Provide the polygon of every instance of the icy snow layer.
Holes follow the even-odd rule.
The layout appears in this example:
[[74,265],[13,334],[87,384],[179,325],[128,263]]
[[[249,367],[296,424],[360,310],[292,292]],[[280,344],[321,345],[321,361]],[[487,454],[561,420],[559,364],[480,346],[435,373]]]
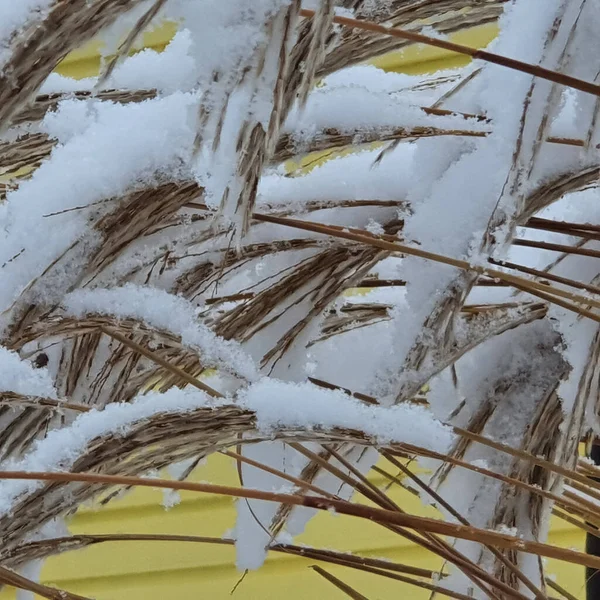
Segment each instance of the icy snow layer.
[[[315,424],[328,428],[337,424],[350,429],[358,427],[381,442],[393,439],[402,439],[407,443],[419,446],[423,443],[432,444],[436,447],[445,447],[453,438],[452,434],[442,425],[431,419],[430,415],[424,408],[406,405],[389,408],[367,406],[361,403],[353,403],[350,411],[346,406],[349,398],[341,392],[329,392],[306,383],[286,384],[271,380],[263,380],[249,390],[251,406],[257,409],[259,425],[264,430],[276,429],[278,425],[287,424],[302,430]],[[255,569],[261,566],[265,558],[270,536],[266,530],[273,519],[278,507],[270,503],[258,501],[238,502],[236,526],[236,563],[240,569]],[[251,458],[269,466],[298,477],[307,465],[307,459],[279,441],[248,446],[244,453]],[[254,468],[244,469],[245,485],[267,490],[281,489],[282,481]],[[345,488],[340,480],[324,472],[318,481],[326,490],[347,498],[351,497],[352,490]],[[303,508],[292,512],[293,521],[288,528],[288,533],[295,534],[301,532],[313,513]],[[362,453],[360,449],[349,459],[364,471],[369,469],[376,460],[373,453]],[[304,444],[312,452],[318,452],[320,448],[317,444]],[[379,420],[379,415],[388,414],[388,425],[384,426],[385,420]],[[247,398],[246,394],[242,392],[242,398]]]
[[[405,74],[385,71],[375,66],[363,64],[345,68],[326,77],[323,81],[323,86],[328,89],[345,88],[354,87],[367,89],[374,93],[387,93],[391,95],[400,95],[416,104],[427,106],[436,102],[441,95],[453,88],[459,80],[469,73],[469,67],[458,70],[448,70],[435,73],[429,76]],[[426,85],[429,80],[433,85]]]
[[[572,419],[577,409],[575,401],[579,392],[580,379],[588,362],[592,341],[598,330],[598,325],[592,323],[587,319],[582,319],[575,313],[553,304],[548,311],[555,327],[560,333],[565,344],[564,356],[574,369],[560,386],[559,394],[563,402],[563,411],[568,419]],[[578,223],[600,223],[600,190],[593,188],[566,196],[540,213],[539,216],[548,219]],[[556,275],[598,285],[598,265],[596,257],[573,255],[564,256],[551,270]],[[529,249],[514,246],[509,253],[509,260],[542,270],[553,264],[560,255],[554,252],[540,250],[533,252]],[[566,244],[574,244],[582,240],[564,235],[557,236],[550,233],[527,230],[526,238]],[[600,242],[591,240],[584,244],[585,249],[600,250]],[[595,415],[589,421],[589,426],[597,430],[599,421]],[[592,402],[588,408],[591,414],[595,409]],[[589,396],[594,397],[593,391]]]
[[161,290],[129,284],[123,287],[108,289],[78,290],[68,295],[63,303],[68,313],[81,318],[87,314],[106,314],[121,318],[135,318],[152,327],[171,332],[181,337],[182,344],[198,350],[201,358],[207,367],[217,367],[234,372],[245,379],[252,381],[258,379],[258,371],[252,360],[240,347],[237,343],[219,338],[207,327],[199,322],[193,305],[184,298],[173,295]]
[[[264,378],[249,388],[241,395],[238,405],[256,413],[257,429],[266,436],[281,428],[306,430],[338,427],[362,431],[379,443],[385,444],[394,441],[418,445],[439,452],[447,451],[454,438],[451,430],[433,419],[425,409],[412,406],[397,406],[389,409],[375,406],[366,406],[340,392],[320,389],[310,384],[291,384]],[[32,451],[20,460],[11,462],[4,467],[11,470],[38,471],[67,471],[85,450],[90,441],[108,434],[125,435],[135,424],[156,414],[181,414],[205,407],[216,407],[228,404],[230,400],[216,401],[198,390],[174,388],[164,393],[151,393],[138,397],[132,404],[118,403],[111,404],[101,411],[93,410],[78,417],[71,426],[50,432],[46,438],[37,442]],[[1,481],[0,486],[0,513],[7,513],[20,495],[38,489],[43,483],[27,481]]]
[[[100,32],[97,37],[101,43],[100,51],[103,56],[110,56],[116,54],[121,44],[144,16],[153,6],[156,0],[138,0],[136,5],[132,8],[124,13],[120,14],[114,21]],[[151,31],[164,20],[165,12],[164,7],[145,28],[145,32]],[[138,36],[133,45],[134,48],[138,48],[143,45],[143,36]]]
[[[93,410],[78,417],[71,426],[51,431],[43,440],[38,441],[32,450],[23,458],[5,465],[7,469],[33,471],[61,471],[68,470],[83,452],[90,440],[112,433],[117,435],[126,433],[131,426],[140,420],[159,413],[184,413],[209,404],[209,398],[201,392],[173,389],[163,394],[151,393],[130,404],[120,403],[110,404],[102,410]],[[0,513],[7,513],[19,495],[38,489],[43,483],[19,481],[10,483],[6,481],[0,484]]]
[[429,411],[422,407],[411,405],[401,405],[388,408],[366,405],[355,400],[340,391],[334,391],[318,388],[309,383],[288,383],[263,377],[259,382],[240,393],[240,400],[243,405],[257,412],[257,425],[261,431],[267,433],[282,427],[308,430],[318,427],[326,429],[339,427],[361,431],[383,445],[395,441],[424,447],[441,452],[448,448],[454,437],[450,429],[433,419]]
[[239,68],[240,62],[252,55],[254,49],[265,41],[267,33],[263,26],[268,17],[274,15],[281,9],[290,5],[291,0],[259,0],[249,3],[244,0],[229,0],[218,2],[211,0],[171,0],[165,11],[166,17],[181,21],[190,32],[193,40],[193,54],[197,64],[197,81],[200,83],[212,81],[214,73],[233,73]]
[[[273,107],[280,95],[275,87],[280,71],[281,52],[288,53],[294,40],[294,30],[287,27],[288,11],[292,0],[260,0],[250,3],[243,0],[216,3],[209,0],[194,2],[178,0],[169,7],[168,14],[182,19],[192,34],[194,54],[198,68],[197,81],[206,91],[202,101],[206,121],[200,123],[198,156],[196,163],[196,179],[205,189],[205,201],[210,205],[219,206],[226,220],[245,226],[250,213],[248,202],[252,200],[252,181],[246,189],[248,173],[240,173],[245,158],[239,155],[238,146],[251,140],[255,129],[270,130]],[[257,163],[243,168],[250,173],[260,166],[260,155],[265,150],[261,136],[253,136],[261,140],[260,147],[255,147]]]
[[[24,289],[88,230],[90,214],[84,209],[95,203],[119,198],[139,187],[155,184],[161,176],[173,180],[189,161],[194,137],[193,114],[189,112],[195,101],[194,95],[178,93],[166,97],[135,104],[121,105],[105,102],[71,100],[63,103],[58,111],[47,116],[42,127],[64,142],[53,151],[51,158],[37,169],[31,179],[22,182],[18,189],[8,194],[6,202],[0,205],[0,262],[3,266],[0,290],[0,312],[6,310]],[[23,240],[44,240],[44,251],[40,252],[34,247],[23,248]],[[59,281],[45,287],[63,289]]]
[[[359,69],[357,76],[367,75],[366,80],[359,78],[357,82],[343,86],[326,85],[312,92],[305,107],[301,109],[297,107],[290,115],[285,125],[285,131],[294,133],[300,140],[325,128],[335,128],[342,132],[401,127],[409,128],[418,127],[435,127],[441,129],[483,131],[489,130],[489,124],[455,115],[430,117],[413,99],[404,94],[392,94],[389,90],[396,78],[378,74],[374,79],[380,84],[373,89],[367,85],[373,75],[370,68],[364,67]],[[438,97],[442,93],[436,89]]]
[[381,162],[374,164],[381,150],[370,150],[331,160],[314,169],[305,176],[292,178],[283,173],[273,173],[263,176],[260,181],[257,205],[288,205],[298,209],[301,203],[314,200],[332,201],[359,200],[403,200],[408,189],[413,166],[414,145],[400,145],[394,152],[390,152]]
[[[413,212],[405,221],[404,236],[409,240],[416,240],[426,249],[442,255],[478,262],[488,258],[478,256],[481,241],[507,180],[520,127],[523,108],[532,80],[531,76],[486,64],[473,84],[472,91],[480,105],[477,112],[485,110],[493,125],[491,134],[477,142],[458,139],[419,140],[414,154],[414,164],[419,169],[407,196]],[[393,394],[398,387],[398,372],[410,349],[421,334],[424,321],[436,305],[441,302],[449,284],[457,275],[456,269],[408,256],[398,276],[407,281],[406,296],[409,309],[404,318],[394,320],[397,333],[390,357],[381,368],[382,393]],[[515,58],[538,64],[542,58],[546,33],[551,27],[561,1],[532,0],[509,5],[505,16],[508,26],[503,28],[495,49],[500,53],[519,51]]]

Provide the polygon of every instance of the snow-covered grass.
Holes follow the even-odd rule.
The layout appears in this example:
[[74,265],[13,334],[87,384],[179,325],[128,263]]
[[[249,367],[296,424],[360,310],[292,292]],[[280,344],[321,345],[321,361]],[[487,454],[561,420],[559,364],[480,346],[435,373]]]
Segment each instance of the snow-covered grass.
[[[31,281],[49,266],[77,240],[84,237],[89,221],[85,208],[98,202],[117,199],[126,193],[144,186],[152,185],[165,178],[176,179],[182,176],[191,152],[194,137],[193,120],[194,95],[177,92],[164,98],[126,105],[102,102],[70,100],[63,102],[55,113],[50,113],[42,123],[40,128],[60,141],[49,160],[41,165],[29,180],[23,181],[17,190],[9,193],[5,202],[0,205],[0,262],[3,266],[3,282],[0,288],[0,310],[6,310]],[[38,252],[32,248],[23,248],[23,240],[29,238],[44,240],[44,252]]]
[[170,332],[180,337],[183,345],[188,346],[198,352],[203,363],[208,367],[215,367],[230,371],[249,381],[257,380],[258,371],[252,360],[235,342],[223,340],[214,334],[210,329],[200,322],[195,308],[188,300],[154,288],[129,285],[118,288],[87,290],[78,290],[66,296],[63,304],[69,314],[81,318],[89,314],[103,314],[121,318],[132,318],[159,330]]
[[[426,462],[434,469],[427,485],[481,530],[517,531],[523,539],[544,540],[553,501],[537,497],[535,486],[560,493],[560,481],[484,444],[458,444],[453,425],[476,430],[481,435],[571,468],[579,439],[596,432],[600,138],[597,97],[483,60],[461,69],[418,77],[386,72],[361,63],[378,41],[358,29],[331,27],[334,2],[312,0],[303,6],[324,12],[308,22],[298,18],[300,3],[291,0],[170,0],[159,17],[174,19],[180,30],[164,52],[145,50],[123,60],[104,87],[119,90],[119,102],[92,95],[83,100],[72,92],[95,91],[95,77],[78,82],[53,74],[36,93],[63,93],[58,105],[34,123],[7,124],[0,147],[3,172],[17,173],[0,204],[0,391],[14,404],[1,410],[3,469],[67,471],[84,455],[99,448],[92,442],[126,435],[165,414],[182,420],[205,408],[212,435],[277,437],[282,430],[294,440],[316,439],[335,428],[338,459],[316,442],[303,442],[302,451],[285,440],[264,441],[243,446],[243,453],[273,470],[240,466],[244,484],[262,490],[284,489],[306,494],[276,473],[304,479],[347,501],[380,456],[378,450],[396,442],[481,465],[500,475],[524,477],[529,487],[512,489],[469,468]],[[591,0],[516,0],[478,3],[476,12],[452,2],[438,3],[443,14],[425,16],[438,37],[446,19],[487,22],[503,10],[495,52],[592,82],[600,71],[599,5]],[[313,513],[254,500],[237,504],[237,566],[254,569],[263,563],[272,535],[297,536]],[[0,482],[0,513],[11,520],[11,543],[49,520],[35,482]],[[44,0],[0,1],[0,66],[8,58],[11,37],[38,20],[41,24],[51,3]],[[521,568],[536,586],[544,586],[541,562],[515,557],[511,573],[496,557],[474,543],[455,542],[466,558],[512,586]],[[387,10],[404,25],[418,29],[431,4],[373,0],[341,12],[386,22]],[[356,228],[438,255],[435,263],[339,238],[333,228]],[[225,398],[210,398],[198,390],[177,387],[179,370],[192,364],[219,370],[212,383]],[[161,420],[151,443],[165,452],[160,464],[193,455],[197,448],[177,446],[169,437],[179,434]],[[139,2],[102,35],[107,53],[154,3]],[[518,264],[499,267],[515,276],[515,289],[477,278],[469,270],[504,258]],[[107,322],[156,351],[139,360],[134,345],[127,347],[104,335],[98,323]],[[265,212],[330,226],[329,236],[265,221]],[[92,409],[78,418],[49,402],[33,409],[34,397],[60,399]],[[228,434],[228,420],[218,421],[232,405],[255,415]],[[475,598],[472,583],[457,569],[443,584]],[[380,288],[348,300],[347,290],[378,276]],[[65,514],[77,507],[67,485],[55,496]],[[39,512],[39,524],[25,524],[31,513],[9,512],[23,500]],[[142,451],[134,469],[148,475],[158,463]],[[307,168],[276,164],[290,147]],[[154,361],[170,361],[170,377],[157,382]],[[308,142],[323,144],[323,155],[303,157]],[[426,127],[429,137],[406,138],[406,130]],[[31,357],[47,354],[47,365],[37,368]],[[352,135],[351,153],[337,152]],[[393,506],[374,491],[374,498],[386,509]],[[441,263],[458,258],[463,270]],[[313,452],[327,461],[315,466]]]
[[[150,392],[141,396],[131,403],[114,403],[101,410],[93,410],[79,416],[71,425],[51,432],[20,460],[5,464],[4,468],[10,470],[45,472],[68,471],[77,460],[83,456],[91,442],[106,436],[125,436],[135,426],[139,426],[156,415],[180,415],[204,408],[218,410],[234,401],[235,405],[254,413],[258,433],[270,436],[286,430],[317,430],[324,433],[337,429],[349,429],[361,432],[375,443],[388,444],[399,441],[424,447],[437,452],[446,452],[454,439],[451,429],[434,420],[426,410],[420,407],[404,406],[387,408],[365,405],[341,392],[320,389],[308,384],[293,384],[265,378],[244,390],[237,399],[215,399],[200,391],[188,387],[182,390],[175,388],[164,393]],[[0,481],[0,514],[9,512],[17,498],[40,487],[42,483],[27,481]]]
[[18,2],[13,2],[5,1],[0,4],[0,69],[4,67],[10,56],[8,49],[9,44],[15,34],[17,34],[35,20],[40,20],[48,10],[54,0],[21,0]]

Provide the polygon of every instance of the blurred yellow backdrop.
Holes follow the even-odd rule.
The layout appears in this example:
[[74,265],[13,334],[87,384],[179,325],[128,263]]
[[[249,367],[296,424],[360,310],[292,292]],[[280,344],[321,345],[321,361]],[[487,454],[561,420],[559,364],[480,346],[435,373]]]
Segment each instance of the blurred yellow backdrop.
[[[148,541],[144,542],[109,542],[49,559],[42,570],[42,582],[99,600],[199,600],[227,599],[241,576],[234,566],[235,558],[233,547],[193,543]],[[131,533],[163,533],[221,537],[235,524],[234,502],[228,498],[184,492],[180,503],[168,510],[162,507],[163,491],[137,490],[101,508],[83,508],[68,522],[72,534]],[[310,522],[305,533],[297,539],[297,543],[357,553],[369,557],[383,557],[406,564],[432,569],[439,568],[440,561],[420,548],[367,521],[322,512]],[[308,598],[345,598],[344,594],[310,569],[311,560],[273,553],[260,571],[248,573],[233,595],[239,600],[292,600]],[[410,73],[429,72],[463,65],[466,58],[436,49],[413,47],[404,52],[391,54],[374,61],[376,65],[389,70]],[[346,568],[326,565],[326,568],[372,600],[398,598],[427,600],[429,592],[398,582]],[[91,44],[66,58],[58,70],[61,74],[77,78],[93,75],[99,69],[99,44]],[[212,457],[194,473],[193,480],[237,485],[236,472],[231,460],[219,455]],[[549,573],[555,575],[558,582],[577,598],[584,597],[584,569],[548,560]],[[554,520],[549,542],[566,547],[584,549],[584,536],[577,529],[561,521]],[[389,493],[408,513],[436,516],[431,508],[425,509],[413,495],[396,486]],[[494,26],[485,26],[456,35],[454,40],[473,46],[485,46],[497,32]],[[145,36],[143,46],[161,50],[173,34],[173,27],[168,26]],[[0,592],[0,600],[15,598],[15,590]],[[372,472],[371,479],[380,486],[386,484],[381,476]]]

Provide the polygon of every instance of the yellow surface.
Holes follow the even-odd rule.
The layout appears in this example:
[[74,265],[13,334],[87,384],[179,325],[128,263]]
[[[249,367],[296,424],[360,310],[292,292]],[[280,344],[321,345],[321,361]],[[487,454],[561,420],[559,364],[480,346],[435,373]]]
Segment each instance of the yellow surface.
[[[103,47],[101,43],[97,42],[92,42],[77,50],[68,55],[57,68],[56,71],[62,75],[79,79],[91,76],[98,72],[101,62],[101,52]],[[142,37],[142,42],[133,47],[137,49],[144,48],[150,48],[157,51],[163,50],[173,36],[176,30],[176,25],[169,23],[162,27],[145,33]]]
[[[410,74],[416,74],[429,73],[445,69],[451,69],[465,66],[471,60],[468,56],[452,53],[439,48],[417,44],[409,47],[401,52],[392,52],[369,62],[385,70]],[[468,46],[482,48],[488,45],[497,34],[498,29],[495,24],[487,24],[458,32],[451,37],[451,41]]]
[[[226,599],[241,576],[234,567],[234,549],[223,546],[176,542],[116,542],[103,544],[48,559],[43,571],[42,582],[99,600]],[[234,501],[227,498],[182,491],[180,503],[167,511],[162,507],[163,492],[159,490],[136,490],[125,497],[100,509],[83,508],[70,523],[71,533],[159,533],[222,537],[234,524]],[[297,538],[296,543],[353,552],[365,556],[390,559],[397,562],[430,569],[440,566],[440,560],[372,522],[324,512],[317,515],[309,524],[305,533]],[[314,561],[273,553],[262,570],[249,573],[233,595],[240,600],[280,600],[344,598],[342,594],[308,568]],[[429,593],[401,583],[348,569],[326,565],[327,569],[372,599],[403,598],[427,600]],[[194,480],[218,482],[227,485],[237,485],[237,474],[232,461],[218,454],[197,470]],[[549,572],[558,576],[557,580],[577,597],[582,597],[583,570],[549,560]],[[388,493],[407,512],[433,517],[438,516],[432,508],[425,509],[413,495],[395,485]],[[565,547],[583,548],[583,536],[558,520],[554,525],[550,541]],[[381,487],[386,483],[381,476],[375,474],[370,479]],[[0,593],[2,600],[14,596]]]
[[[48,559],[42,573],[42,582],[101,600],[218,600],[227,598],[240,577],[234,566],[234,551],[230,547],[178,542],[121,542],[103,544]],[[178,505],[168,511],[161,506],[163,491],[137,490],[101,509],[82,508],[70,522],[71,533],[166,533],[221,537],[235,524],[234,501],[225,498],[184,492]],[[310,522],[305,533],[295,541],[315,546],[350,551],[366,556],[385,557],[398,562],[433,569],[440,565],[437,558],[372,523],[348,517],[322,513]],[[272,554],[261,571],[249,573],[233,595],[239,600],[279,600],[344,598],[344,594],[309,569],[310,560]],[[329,570],[371,599],[404,598],[418,600],[429,598],[429,593],[401,583],[348,569],[326,566]],[[403,53],[387,56],[377,60],[377,65],[390,70],[410,72],[428,71],[458,66],[464,59],[432,49],[412,48]],[[99,67],[98,46],[93,44],[66,58],[60,68],[62,74],[77,77],[89,76]],[[214,456],[195,473],[195,479],[233,485],[237,484],[236,473],[231,462],[222,456]],[[557,575],[557,581],[578,598],[583,598],[583,569],[548,560],[549,573]],[[560,521],[554,521],[549,542],[566,547],[583,549],[584,540],[580,531]],[[390,493],[397,503],[409,513],[436,516],[432,509],[425,510],[416,498],[396,486]],[[495,35],[495,27],[488,26],[454,37],[463,44],[483,46]],[[174,31],[168,27],[146,37],[145,44],[162,49]],[[14,591],[7,590],[0,594],[2,600],[14,597]],[[383,480],[376,476],[372,480],[383,486]]]

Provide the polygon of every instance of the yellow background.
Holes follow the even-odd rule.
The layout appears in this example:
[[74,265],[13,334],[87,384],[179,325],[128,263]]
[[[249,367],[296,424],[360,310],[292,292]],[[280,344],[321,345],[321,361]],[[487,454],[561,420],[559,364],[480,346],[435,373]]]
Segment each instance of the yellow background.
[[[234,551],[231,547],[177,542],[120,542],[108,543],[50,558],[42,570],[42,582],[101,600],[120,600],[197,599],[217,600],[227,598],[240,577],[234,566]],[[163,533],[221,537],[235,524],[234,502],[228,498],[184,492],[179,504],[167,511],[162,507],[163,491],[137,490],[101,509],[83,508],[69,523],[72,533]],[[385,558],[407,564],[433,569],[441,564],[437,558],[370,522],[322,513],[310,522],[305,533],[296,542],[324,548],[351,551],[364,556]],[[273,553],[260,571],[249,573],[233,595],[239,600],[259,599],[280,600],[344,598],[344,594],[311,570],[309,560]],[[399,598],[422,600],[429,598],[428,592],[397,582],[341,567],[322,565],[372,600]],[[377,59],[374,64],[386,69],[410,73],[427,72],[463,65],[466,59],[435,49],[418,47]],[[58,69],[61,74],[76,77],[88,76],[97,71],[99,46],[91,44],[69,56]],[[237,486],[237,476],[231,460],[219,455],[211,457],[207,464],[197,469],[193,479]],[[549,573],[557,575],[557,581],[578,598],[583,598],[583,569],[549,560]],[[549,542],[566,547],[583,549],[584,538],[580,531],[561,521],[554,521]],[[454,36],[457,41],[474,46],[485,46],[495,34],[494,26],[486,26]],[[435,515],[431,509],[425,510],[414,496],[396,486],[389,493],[409,513]],[[145,36],[144,46],[161,50],[172,34],[173,28],[167,27]],[[1,600],[14,597],[14,591],[6,590],[0,596]],[[382,477],[374,473],[371,479],[379,485],[385,484]]]

